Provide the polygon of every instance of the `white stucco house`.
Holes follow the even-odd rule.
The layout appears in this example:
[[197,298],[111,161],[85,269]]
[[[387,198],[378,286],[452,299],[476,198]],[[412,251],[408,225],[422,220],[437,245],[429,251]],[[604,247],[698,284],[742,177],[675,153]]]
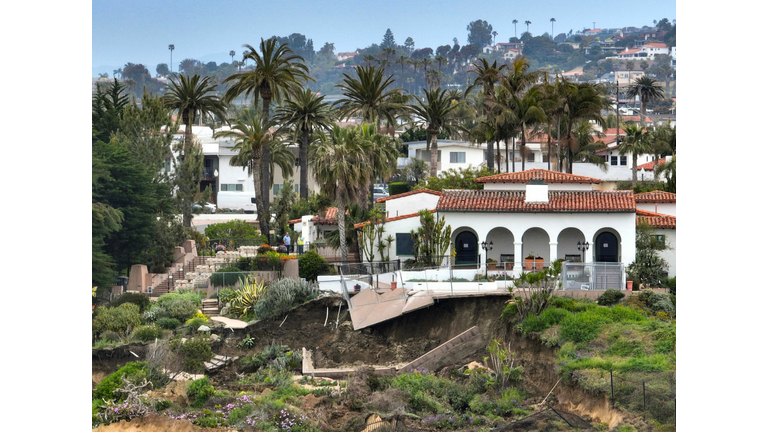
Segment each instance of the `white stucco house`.
[[[398,209],[398,215],[387,218],[384,227],[386,234],[396,238],[389,251],[390,258],[405,260],[413,257],[411,230],[416,230],[420,224],[418,211],[422,209],[433,211],[438,218],[444,217],[452,229],[451,241],[455,252],[455,265],[478,265],[485,268],[487,257],[504,264],[505,271],[517,274],[526,269],[525,258],[529,255],[536,257],[547,266],[554,260],[561,259],[575,261],[630,264],[635,256],[636,206],[633,191],[603,191],[593,188],[601,183],[599,179],[539,169],[533,169],[520,172],[501,174],[475,179],[485,187],[481,190],[443,190],[433,209],[427,204],[426,193],[411,193],[387,197],[387,208]],[[423,197],[411,207],[397,203],[412,200],[415,195]],[[482,243],[493,241],[493,248],[487,252],[483,250]],[[589,242],[590,248],[582,253],[577,245]]]
[[[466,169],[472,166],[477,167],[485,164],[485,156],[486,144],[474,144],[463,141],[438,139],[438,162],[437,173],[451,169]],[[405,143],[408,148],[408,159],[401,161],[406,166],[410,159],[417,158],[423,160],[429,165],[431,160],[430,155],[430,151],[426,141],[417,141],[413,142]]]

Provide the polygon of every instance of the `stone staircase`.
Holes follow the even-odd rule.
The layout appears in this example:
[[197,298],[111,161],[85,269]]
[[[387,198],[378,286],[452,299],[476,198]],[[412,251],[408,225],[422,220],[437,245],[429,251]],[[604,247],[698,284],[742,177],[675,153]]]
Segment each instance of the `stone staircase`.
[[202,313],[210,317],[219,316],[219,308],[218,299],[202,299]]

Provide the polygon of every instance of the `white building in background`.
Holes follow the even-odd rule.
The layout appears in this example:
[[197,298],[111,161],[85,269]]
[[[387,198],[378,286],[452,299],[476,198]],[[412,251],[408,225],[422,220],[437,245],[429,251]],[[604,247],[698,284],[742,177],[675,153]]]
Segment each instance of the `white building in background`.
[[[474,144],[463,141],[438,139],[438,165],[437,170],[438,174],[449,169],[466,169],[471,166],[478,167],[485,164],[485,158],[486,144]],[[403,165],[407,165],[410,159],[420,159],[426,162],[429,167],[431,159],[430,150],[425,140],[405,143],[408,148],[408,159],[400,160]]]

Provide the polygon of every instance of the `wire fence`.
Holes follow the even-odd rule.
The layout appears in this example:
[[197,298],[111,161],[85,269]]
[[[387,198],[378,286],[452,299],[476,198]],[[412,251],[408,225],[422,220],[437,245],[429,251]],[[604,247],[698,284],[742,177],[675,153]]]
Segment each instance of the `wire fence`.
[[676,386],[674,374],[662,374],[646,380],[633,380],[611,371],[611,399],[615,405],[631,410],[644,412],[656,421],[665,424],[675,423],[676,417],[676,395],[674,390]]
[[549,405],[544,409],[522,418],[512,423],[491,430],[491,432],[506,432],[529,431],[535,431],[550,430],[548,426],[554,423],[563,423],[572,429],[581,430],[595,430],[590,423],[582,418],[572,413],[556,409]]

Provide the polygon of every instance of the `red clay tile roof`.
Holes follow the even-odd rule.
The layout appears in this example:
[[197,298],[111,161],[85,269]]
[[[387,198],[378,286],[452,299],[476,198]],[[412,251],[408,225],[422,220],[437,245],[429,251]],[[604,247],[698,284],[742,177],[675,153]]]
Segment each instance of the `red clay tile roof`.
[[638,209],[636,211],[636,223],[638,226],[641,222],[645,222],[654,227],[657,228],[676,229],[676,217],[674,216],[656,213],[644,210]]
[[677,194],[663,191],[655,191],[637,194],[635,195],[635,199],[637,203],[676,203],[676,195]]
[[376,203],[381,203],[389,200],[408,196],[413,195],[420,193],[428,193],[434,195],[441,196],[442,192],[425,189],[420,189],[418,190],[414,190],[407,192],[377,199]]
[[301,222],[302,220],[300,217],[299,219],[295,219],[291,220],[288,221],[289,224],[293,224]]
[[[616,134],[616,128],[605,128],[603,131],[603,133],[607,136],[615,136]],[[619,128],[619,134],[622,135],[626,135],[626,131],[623,129]]]
[[646,47],[663,48],[667,48],[667,45],[664,43],[659,43],[653,42],[655,43],[647,43],[644,45],[642,45]]
[[[633,116],[622,116],[622,120],[626,121],[627,122],[635,122],[639,123],[640,121],[641,116],[637,115],[638,116],[631,115]],[[646,116],[645,119],[646,125],[651,124],[653,123],[651,119],[650,118]]]
[[583,176],[542,169],[532,169],[524,171],[511,173],[505,173],[484,177],[476,178],[474,182],[483,183],[528,183],[532,180],[542,180],[548,183],[571,183],[594,184],[599,184],[603,182],[599,179]]
[[[386,222],[390,222],[419,216],[419,212],[415,213],[404,215],[388,218],[384,221]],[[354,225],[355,228],[359,228],[367,225],[370,224],[370,221],[365,221],[367,222],[359,223]],[[432,212],[430,213],[435,213],[437,209],[433,209],[428,211]]]
[[549,191],[549,203],[525,203],[525,191],[495,190],[445,190],[437,205],[437,211],[500,212],[634,212],[636,208],[633,191]]
[[662,160],[658,161],[653,161],[642,164],[637,166],[637,169],[640,170],[642,169],[648,171],[652,171],[655,167],[657,165],[661,163],[665,162],[665,160]]

